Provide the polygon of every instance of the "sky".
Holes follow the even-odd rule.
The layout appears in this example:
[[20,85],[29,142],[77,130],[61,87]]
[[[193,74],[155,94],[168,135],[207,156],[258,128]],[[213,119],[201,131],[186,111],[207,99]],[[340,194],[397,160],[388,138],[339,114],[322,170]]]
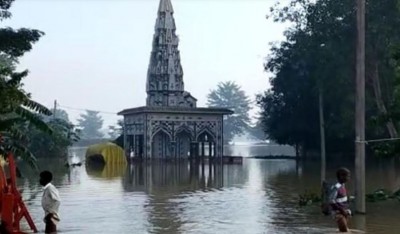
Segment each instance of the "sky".
[[[25,80],[25,89],[32,94],[33,98],[50,108],[56,99],[60,107],[68,112],[70,118],[74,123],[84,109],[102,111],[105,129],[108,125],[114,125],[119,118],[115,113],[127,108],[145,105],[146,94],[145,89],[146,77],[159,0],[16,0],[11,8],[12,18],[1,22],[2,26],[34,28],[42,31],[46,34],[34,45],[33,50],[20,59],[19,69],[29,69],[29,75]],[[222,81],[236,81],[253,100],[256,94],[264,91],[269,88],[268,79],[270,75],[264,72],[263,64],[269,52],[271,42],[276,42],[284,39],[283,32],[286,26],[266,19],[266,15],[276,0],[172,0],[180,44],[181,60],[184,72],[185,89],[198,99],[198,106],[206,106],[206,95]],[[251,114],[254,116],[258,109],[254,108]]]

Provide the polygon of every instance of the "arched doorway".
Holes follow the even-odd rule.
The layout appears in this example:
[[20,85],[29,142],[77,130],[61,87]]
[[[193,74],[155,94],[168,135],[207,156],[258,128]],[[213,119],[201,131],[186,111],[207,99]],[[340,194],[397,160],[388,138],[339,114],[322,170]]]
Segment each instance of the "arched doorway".
[[216,146],[214,137],[212,136],[210,132],[206,131],[204,131],[197,137],[197,141],[199,145],[199,156],[202,157],[206,156],[213,157],[216,155]]
[[171,142],[171,138],[169,134],[162,130],[160,130],[153,136],[152,141],[152,157],[155,158],[163,159],[170,158],[172,157]]
[[191,150],[191,138],[192,138],[190,133],[189,130],[183,129],[176,134],[176,156],[179,158],[187,158],[190,156]]

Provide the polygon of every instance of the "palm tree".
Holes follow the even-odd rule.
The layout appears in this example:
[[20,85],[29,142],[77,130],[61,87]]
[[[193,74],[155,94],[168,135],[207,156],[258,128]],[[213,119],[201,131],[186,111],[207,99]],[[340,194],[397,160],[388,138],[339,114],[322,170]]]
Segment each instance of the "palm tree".
[[[26,148],[26,144],[28,140],[25,133],[27,126],[32,125],[44,131],[51,132],[50,128],[45,124],[37,114],[43,114],[48,115],[52,113],[44,106],[32,100],[30,94],[26,93],[22,88],[22,79],[27,76],[28,72],[27,70],[20,72],[15,72],[15,65],[20,57],[32,49],[32,45],[39,40],[44,33],[38,30],[25,28],[15,29],[8,27],[0,28],[0,139],[0,154],[4,156],[10,151],[20,156],[33,166],[36,167],[35,158]],[[0,22],[12,16],[9,10],[15,0],[0,0]]]
[[4,59],[0,59],[0,139],[0,152],[3,156],[7,155],[7,152],[12,152],[17,155],[27,162],[36,169],[36,159],[32,153],[28,150],[26,146],[29,140],[26,133],[28,126],[31,125],[43,131],[50,133],[52,132],[46,123],[42,121],[40,115],[51,115],[51,111],[44,106],[32,100],[30,94],[25,92],[22,88],[22,79],[27,76],[28,71],[16,72],[12,62],[6,62],[10,60]]

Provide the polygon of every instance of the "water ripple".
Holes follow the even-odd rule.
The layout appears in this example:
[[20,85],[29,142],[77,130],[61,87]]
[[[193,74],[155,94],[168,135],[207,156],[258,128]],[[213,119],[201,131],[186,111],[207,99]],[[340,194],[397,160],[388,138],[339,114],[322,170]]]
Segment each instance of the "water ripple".
[[[172,233],[220,233],[237,234],[248,233],[254,234],[263,233],[335,233],[335,226],[332,219],[322,216],[317,205],[304,208],[298,207],[297,202],[298,195],[306,190],[318,189],[319,179],[316,173],[320,169],[315,165],[302,165],[302,169],[292,161],[245,160],[244,165],[234,165],[221,167],[190,168],[186,165],[136,165],[120,171],[103,172],[90,172],[84,167],[67,170],[61,165],[52,169],[55,176],[54,184],[58,187],[62,197],[60,229],[61,233]],[[354,229],[365,230],[369,233],[400,233],[400,224],[397,220],[399,201],[368,204],[368,216],[355,216],[350,223]],[[42,220],[43,214],[40,203],[41,191],[36,178],[27,176],[25,180],[19,181],[20,187],[24,189],[23,196],[34,219],[42,232],[44,228]],[[368,169],[370,187],[378,182],[372,179],[377,178],[381,181],[385,171]],[[390,179],[399,181],[400,177]],[[203,176],[201,170],[206,172]],[[333,167],[328,174],[333,172]]]

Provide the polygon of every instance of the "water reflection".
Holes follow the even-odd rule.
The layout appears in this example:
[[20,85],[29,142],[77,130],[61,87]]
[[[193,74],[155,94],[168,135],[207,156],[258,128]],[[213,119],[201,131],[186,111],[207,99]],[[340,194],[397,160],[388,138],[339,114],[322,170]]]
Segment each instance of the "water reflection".
[[223,187],[223,176],[222,172],[223,168],[221,165],[211,165],[197,164],[186,162],[179,162],[177,163],[162,163],[144,164],[130,165],[123,179],[123,186],[125,191],[130,192],[142,192],[148,195],[149,198],[146,205],[146,209],[148,213],[148,221],[152,224],[148,227],[150,233],[179,233],[184,223],[180,216],[182,210],[176,206],[174,199],[178,196],[185,194],[191,194],[202,191],[205,192],[213,189],[217,189]]
[[[265,181],[264,187],[273,189],[274,193],[271,197],[272,200],[276,201],[273,205],[273,209],[277,209],[281,212],[272,212],[276,220],[281,220],[276,225],[281,226],[282,230],[292,230],[304,227],[314,227],[317,222],[318,228],[310,228],[309,233],[320,233],[324,230],[331,233],[334,230],[332,221],[321,215],[320,211],[318,206],[300,207],[296,204],[298,195],[307,191],[313,192],[318,194],[320,190],[319,184],[320,180],[319,162],[299,162],[297,167],[301,167],[303,172],[301,176],[293,170],[283,170],[279,172],[268,181]],[[400,225],[397,220],[399,201],[386,201],[388,202],[367,203],[367,216],[355,216],[351,219],[350,226],[354,229],[368,232],[369,233],[399,233]],[[385,188],[394,191],[400,188],[398,183],[400,176],[398,172],[400,168],[400,164],[395,160],[377,160],[371,159],[366,166],[367,172],[366,177],[367,193],[372,192],[379,188]],[[338,161],[329,163],[327,169],[327,178],[334,182],[336,169],[341,166],[345,166],[354,172],[354,167],[351,161]],[[354,194],[354,179],[347,186],[350,192]]]
[[183,192],[201,190],[205,190],[213,188],[221,188],[223,185],[223,173],[222,175],[223,167],[218,164],[212,165],[198,164],[186,162],[168,163],[160,163],[146,164],[137,164],[128,166],[128,171],[123,179],[124,189],[127,191],[138,191],[145,192],[151,195],[155,195],[159,193],[176,194]]
[[[319,162],[298,162],[291,160],[264,160],[248,159],[241,165],[216,165],[180,163],[137,164],[124,167],[107,167],[96,169],[84,166],[66,169],[62,160],[39,160],[40,169],[48,169],[54,173],[54,184],[58,187],[62,197],[60,229],[62,233],[214,233],[335,233],[334,222],[329,218],[322,216],[318,206],[302,207],[297,206],[298,195],[306,190],[319,191],[320,175]],[[352,219],[351,227],[371,233],[400,233],[400,223],[397,222],[399,201],[377,203],[367,203],[368,216],[357,216]],[[380,187],[396,190],[400,184],[400,166],[398,161],[377,161],[367,165],[367,188],[369,192]],[[40,205],[41,189],[37,182],[38,174],[21,165],[24,178],[17,182],[24,190],[23,195],[36,224],[43,230],[43,212]],[[334,178],[335,169],[339,166],[346,166],[353,170],[352,162],[341,162],[336,163],[328,162],[327,177]],[[348,189],[353,192],[351,182]]]
[[105,179],[118,179],[124,176],[127,166],[126,164],[115,164],[97,165],[93,165],[87,164],[85,165],[87,174],[91,177]]
[[237,156],[247,157],[252,156],[283,156],[281,155],[288,156],[294,156],[296,155],[295,150],[294,148],[290,146],[286,146],[271,144],[266,144],[268,145],[262,144],[253,144],[255,145],[248,144],[244,144],[240,145],[228,145],[224,147],[224,154],[226,155]]

